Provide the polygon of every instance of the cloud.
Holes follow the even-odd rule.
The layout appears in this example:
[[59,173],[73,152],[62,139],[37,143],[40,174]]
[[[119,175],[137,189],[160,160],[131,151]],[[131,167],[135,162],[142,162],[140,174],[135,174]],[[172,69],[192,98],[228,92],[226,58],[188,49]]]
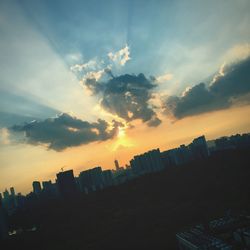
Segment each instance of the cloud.
[[108,53],[108,57],[113,62],[108,62],[97,58],[94,60],[90,60],[83,64],[75,64],[70,68],[76,75],[84,88],[85,92],[96,96],[99,100],[100,107],[111,115],[117,116],[128,122],[139,119],[146,123],[149,126],[158,126],[161,122],[155,111],[155,107],[152,103],[153,95],[153,89],[157,86],[156,83],[163,81],[169,80],[172,78],[172,74],[167,74],[157,79],[153,77],[147,79],[144,74],[134,75],[127,74],[118,76],[114,76],[112,72],[113,66],[117,63],[123,66],[130,58],[130,51],[127,44],[125,47],[118,51],[113,53],[113,52]]
[[10,135],[9,132],[7,128],[1,128],[0,131],[0,144],[8,145],[10,142],[10,137],[9,139]]
[[91,60],[87,62],[82,64],[76,64],[70,67],[70,70],[74,72],[80,71],[78,72],[80,72],[86,69],[95,69],[96,65],[97,67],[97,62],[95,60]]
[[173,75],[171,74],[166,74],[159,76],[156,78],[157,82],[162,83],[163,83],[172,79],[173,79]]
[[124,119],[127,121],[131,121],[136,119],[140,119],[145,122],[150,126],[155,126],[159,125],[161,121],[157,117],[157,115],[153,109],[149,104],[149,101],[152,97],[152,93],[153,89],[157,86],[154,81],[154,79],[147,79],[144,74],[134,75],[126,74],[115,77],[111,77],[108,81],[98,81],[92,78],[85,81],[85,86],[94,94],[100,97],[100,103],[101,107],[107,111]]
[[220,68],[218,72],[218,73],[215,74],[211,83],[214,84],[212,83],[218,82],[216,81],[220,79],[219,78],[224,76],[226,74],[224,73],[226,64],[224,63],[223,63]]
[[227,53],[223,56],[223,60],[229,62],[227,63],[232,63],[241,61],[247,59],[250,55],[250,43],[244,43],[242,44],[238,44],[234,46],[226,52]]
[[119,126],[123,126],[119,123],[114,120],[112,126],[105,121],[100,119],[96,122],[92,123],[84,121],[65,113],[53,118],[46,119],[42,121],[33,121],[24,125],[16,125],[10,128],[10,131],[19,132],[24,132],[26,141],[28,143],[36,145],[46,145],[50,149],[58,151],[64,150],[66,148],[99,141],[104,141],[113,138],[117,134]]
[[245,94],[250,91],[250,57],[246,58],[248,59],[243,60],[236,64],[228,65],[230,66],[225,67],[223,75],[214,82],[210,87],[210,91],[215,94],[220,95],[220,97],[228,97],[226,98],[235,97]]
[[125,47],[118,51],[114,53],[110,52],[109,54],[108,52],[108,56],[110,60],[119,64],[122,66],[124,66],[128,60],[129,61],[131,59],[130,56],[130,51],[128,45],[125,45]]
[[105,69],[101,69],[103,70],[95,71],[90,71],[87,73],[86,74],[82,80],[83,81],[85,81],[89,79],[89,80],[91,79],[96,81],[100,80],[104,73],[105,73]]
[[218,72],[213,79],[210,85],[208,86],[204,83],[197,84],[193,87],[186,90],[181,97],[176,96],[172,96],[168,97],[164,104],[164,108],[167,113],[172,115],[177,118],[181,118],[187,116],[210,111],[228,108],[238,101],[245,97],[248,98],[243,102],[248,103],[250,102],[248,93],[250,92],[250,56],[248,58],[236,63],[228,65],[222,65]]
[[149,120],[147,124],[148,124],[149,127],[156,127],[161,124],[161,121],[156,115],[154,116]]

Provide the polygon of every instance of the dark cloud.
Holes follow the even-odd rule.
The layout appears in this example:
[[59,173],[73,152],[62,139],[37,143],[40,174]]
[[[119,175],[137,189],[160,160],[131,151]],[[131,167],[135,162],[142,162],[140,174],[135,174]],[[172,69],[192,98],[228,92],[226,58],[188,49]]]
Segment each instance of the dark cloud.
[[[164,105],[165,110],[171,113],[177,118],[181,118],[187,116],[205,112],[227,108],[231,106],[235,102],[250,92],[250,58],[247,59],[232,65],[226,67],[222,73],[216,77],[213,83],[209,86],[207,86],[203,83],[196,85],[186,92],[182,97],[172,96],[168,97]],[[244,101],[249,103],[250,101],[249,99]]]
[[99,82],[92,78],[85,81],[85,85],[92,91],[92,93],[100,96],[100,103],[103,108],[107,111],[111,113],[119,116],[127,121],[131,121],[136,119],[140,119],[145,122],[150,126],[158,126],[161,122],[157,116],[155,112],[148,102],[152,96],[152,91],[156,86],[153,79],[147,79],[143,74],[135,75],[126,74],[114,78],[111,72],[109,74],[112,78],[104,82]]
[[161,124],[161,120],[156,116],[154,117],[150,120],[147,122],[148,126],[151,127],[155,127]]
[[225,75],[217,78],[218,79],[214,82],[210,88],[210,90],[213,94],[218,95],[222,97],[235,97],[240,95],[245,94],[250,91],[250,57],[248,57],[248,58],[236,64],[231,65],[225,68]]
[[118,126],[121,126],[121,124],[113,120],[113,127],[109,130],[109,124],[105,121],[100,119],[96,122],[92,123],[78,119],[69,115],[64,113],[59,116],[55,118],[51,118],[41,121],[34,121],[21,126],[17,125],[12,127],[11,130],[17,132],[25,132],[25,136],[28,143],[33,144],[44,144],[48,146],[48,148],[60,151],[68,147],[76,146],[93,142],[98,141],[104,141],[113,138],[117,134]]

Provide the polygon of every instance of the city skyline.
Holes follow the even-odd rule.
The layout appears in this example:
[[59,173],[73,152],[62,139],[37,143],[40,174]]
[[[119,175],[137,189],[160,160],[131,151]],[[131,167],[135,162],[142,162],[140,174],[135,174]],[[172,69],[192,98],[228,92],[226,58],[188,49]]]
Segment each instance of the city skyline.
[[[33,190],[30,191],[26,196],[18,192],[17,197],[16,195],[14,187],[7,188],[1,193],[0,191],[0,196],[3,197],[3,202],[8,212],[11,213],[19,207],[17,200],[18,198],[24,202],[23,199],[34,196],[41,198],[43,193],[47,198],[51,196],[55,199],[59,197],[68,199],[75,196],[79,192],[87,194],[108,187],[118,185],[145,174],[157,172],[195,160],[206,160],[209,156],[209,149],[204,135],[193,139],[193,141],[187,146],[183,144],[176,148],[170,149],[161,153],[159,148],[150,150],[139,155],[135,155],[130,161],[130,165],[126,165],[125,167],[119,165],[119,161],[115,158],[114,163],[114,169],[102,170],[102,166],[93,167],[89,169],[81,171],[77,178],[72,169],[65,169],[66,166],[62,167],[55,177],[54,182],[50,180],[45,180],[41,181],[35,180],[32,183]],[[250,140],[250,134],[244,134],[248,136],[247,144],[243,147],[249,146]],[[198,152],[194,148],[198,146]],[[240,139],[244,135],[239,135]],[[122,179],[118,177],[122,175]],[[179,148],[182,151],[179,153]],[[109,176],[106,175],[107,171]],[[222,137],[223,140],[226,137]],[[183,157],[185,158],[183,162]]]
[[[63,166],[58,173],[54,174],[54,178],[47,180],[42,180],[34,179],[29,186],[34,188],[26,193],[22,193],[18,191],[17,194],[22,196],[31,194],[40,195],[42,191],[48,191],[56,188],[55,185],[59,185],[57,177],[63,176],[64,173],[70,173],[77,185],[77,189],[82,192],[88,194],[91,190],[86,190],[86,187],[93,189],[87,183],[89,182],[88,178],[82,178],[84,174],[90,175],[93,170],[98,177],[94,177],[95,181],[91,185],[93,185],[96,180],[99,186],[100,185],[99,189],[109,186],[117,185],[144,174],[161,171],[168,168],[188,163],[193,160],[197,160],[206,159],[209,155],[215,151],[222,150],[242,148],[248,148],[250,144],[250,133],[239,134],[239,133],[233,135],[220,137],[213,140],[207,141],[204,135],[194,138],[189,144],[185,145],[183,143],[174,148],[170,148],[161,152],[159,148],[149,150],[146,152],[142,152],[138,155],[134,155],[129,161],[129,165],[127,164],[120,166],[118,159],[114,159],[113,164],[113,168],[109,169],[102,169],[102,165],[93,166],[87,169],[83,168],[76,173],[72,172],[75,171],[69,167]],[[0,195],[6,193],[8,195],[15,196],[15,188],[12,186],[0,191]],[[196,143],[198,147],[202,146],[202,151],[198,150],[198,155],[196,155],[194,146]],[[120,174],[127,176],[122,180],[114,181]],[[142,162],[136,165],[139,158]],[[151,159],[147,158],[147,155],[151,155]],[[82,184],[78,183],[77,179],[79,179]],[[106,173],[111,174],[111,176],[107,176]],[[92,191],[96,191],[96,187],[92,190]],[[63,188],[67,190],[67,186]],[[101,184],[102,180],[105,183]],[[110,171],[110,173],[106,172]]]
[[250,89],[249,78],[250,64],[249,1],[210,1],[205,3],[176,1],[108,1],[104,3],[97,1],[76,1],[72,3],[65,1],[26,1],[1,1],[0,6],[0,67],[0,191],[12,186],[24,193],[28,193],[33,180],[54,180],[54,176],[62,167],[67,166],[77,174],[95,166],[102,166],[103,170],[112,168],[114,159],[118,159],[121,166],[126,166],[134,156],[158,147],[163,151],[191,142],[193,138],[203,135],[209,140],[238,133],[248,133],[250,129]]

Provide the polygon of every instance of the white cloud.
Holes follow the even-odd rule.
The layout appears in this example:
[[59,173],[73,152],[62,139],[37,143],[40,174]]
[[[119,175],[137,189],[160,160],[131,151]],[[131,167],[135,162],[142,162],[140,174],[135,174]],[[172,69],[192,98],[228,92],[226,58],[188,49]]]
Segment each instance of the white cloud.
[[188,92],[193,88],[189,86],[188,85],[182,93],[181,96],[182,97],[186,96]]
[[219,78],[224,76],[225,74],[225,69],[226,63],[223,63],[220,67],[217,73],[215,74],[211,83],[212,84],[218,80]]
[[101,78],[105,71],[103,68],[102,70],[96,71],[92,71],[88,72],[84,75],[83,80],[90,79],[95,79],[97,81]]
[[125,47],[118,51],[114,53],[112,52],[108,53],[108,56],[110,60],[121,65],[122,66],[124,66],[128,60],[129,61],[131,59],[130,56],[130,50],[128,46],[129,45],[125,45]]
[[70,70],[76,72],[78,72],[76,71],[80,72],[87,69],[93,69],[97,66],[97,62],[95,60],[91,60],[83,64],[75,64],[75,65],[70,67]]
[[[87,79],[93,79],[97,81],[98,81],[106,74],[107,77],[113,77],[112,70],[116,63],[117,64],[123,66],[125,65],[128,60],[130,60],[130,51],[128,45],[125,46],[125,47],[118,51],[113,53],[112,52],[108,53],[108,57],[113,62],[108,62],[107,60],[102,57],[96,57],[84,63],[77,63],[70,67],[71,72],[75,74],[79,81],[80,85],[84,88],[84,92],[89,96],[91,95],[89,91],[85,88],[84,83],[85,83]],[[83,58],[82,56],[78,58]]]

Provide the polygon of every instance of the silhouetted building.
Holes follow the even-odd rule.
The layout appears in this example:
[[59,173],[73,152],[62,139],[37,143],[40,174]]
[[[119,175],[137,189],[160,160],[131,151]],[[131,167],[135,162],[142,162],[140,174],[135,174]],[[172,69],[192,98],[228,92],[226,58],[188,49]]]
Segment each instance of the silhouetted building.
[[47,191],[51,189],[52,185],[52,183],[49,179],[49,181],[44,181],[42,182],[43,188],[43,190]]
[[115,168],[118,172],[120,168],[118,160],[116,160],[114,161],[115,165]]
[[187,146],[183,145],[180,145],[180,147],[168,150],[161,153],[161,155],[162,161],[165,167],[171,166],[175,166],[183,164],[188,162],[192,160],[205,159],[209,156],[209,152],[206,141],[205,136],[201,136],[199,137],[194,139],[192,143]]
[[111,170],[104,170],[103,172],[102,170],[103,182],[105,187],[111,186],[114,185],[113,175]]
[[11,187],[10,190],[11,196],[14,197],[15,197],[15,192],[14,187]]
[[5,191],[3,193],[3,204],[6,210],[9,213],[12,211],[13,207],[11,196],[9,193],[9,192],[6,188]]
[[42,187],[43,187],[40,195],[42,196],[40,197],[47,198],[52,198],[58,195],[58,188],[56,183],[52,183],[52,181],[50,180],[48,181],[43,181],[42,183]]
[[42,183],[43,189],[45,192],[51,192],[53,189],[53,185],[51,181],[51,180],[47,181],[43,181]]
[[190,149],[192,154],[192,158],[196,160],[201,159],[206,159],[209,155],[209,153],[205,137],[204,135],[194,139],[193,141],[189,146]]
[[10,201],[12,210],[14,210],[16,208],[17,204],[16,200],[16,196],[14,187],[11,187],[10,190]]
[[[33,192],[38,195],[40,195],[40,194],[42,190],[41,185],[39,181],[34,181],[32,184],[33,188]],[[45,186],[46,188],[46,183]]]
[[183,164],[188,162],[192,159],[192,155],[188,146],[185,146],[184,144],[182,145],[178,148],[178,155],[180,164]]
[[250,146],[250,134],[245,134],[239,135],[241,134],[237,134],[229,137],[224,136],[215,140],[214,141],[216,150],[221,150],[245,148],[249,148]]
[[87,193],[101,189],[104,187],[104,184],[102,172],[102,168],[100,167],[94,167],[96,168],[89,169],[81,172],[79,176],[79,181],[81,189],[81,191]]
[[159,171],[163,169],[164,167],[159,149],[154,149],[143,154],[134,156],[134,158],[130,161],[130,165],[135,175],[138,175],[151,172]]
[[5,189],[4,193],[3,191],[3,195],[4,201],[10,200],[9,199],[10,195],[7,189]]
[[77,188],[78,191],[81,191],[81,187],[79,179],[79,177],[75,177],[75,181]]
[[127,168],[125,169],[123,168],[118,171],[114,171],[113,173],[114,179],[114,184],[117,185],[127,182],[127,181],[132,179],[133,177],[134,179],[134,176],[132,168]]
[[2,196],[0,194],[0,240],[5,239],[8,237],[8,233],[7,218],[6,220],[7,216],[5,210],[3,206]]
[[125,165],[125,169],[131,169],[131,166],[127,164]]
[[231,146],[228,138],[229,137],[222,137],[215,140],[216,149],[219,150],[223,150],[227,149],[232,148],[232,144]]
[[16,197],[17,203],[17,207],[19,208],[23,208],[25,205],[26,197],[24,196],[20,193],[18,193]]
[[189,147],[185,146],[186,145],[182,145],[178,148],[176,148],[165,151],[161,153],[161,157],[164,165],[166,167],[170,166],[174,166],[186,163],[192,159],[192,155],[190,150]]
[[162,161],[165,167],[173,166],[178,165],[178,162],[177,149],[169,149],[171,150],[167,150],[163,152],[161,152],[161,155]]
[[67,197],[65,198],[71,197],[71,196],[76,194],[77,192],[77,188],[76,183],[74,177],[73,170],[69,170],[67,171],[61,172],[56,175],[57,177],[57,183],[59,194],[63,197]]

